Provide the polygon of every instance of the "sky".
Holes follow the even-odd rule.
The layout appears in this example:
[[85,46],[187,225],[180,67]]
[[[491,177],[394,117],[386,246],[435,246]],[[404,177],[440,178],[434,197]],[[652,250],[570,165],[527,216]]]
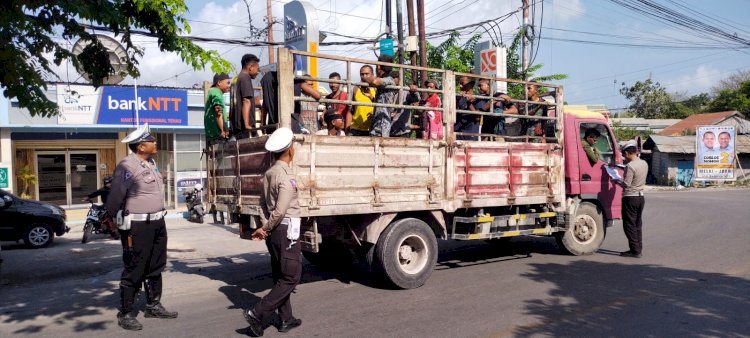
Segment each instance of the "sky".
[[[571,104],[605,104],[613,111],[624,109],[629,104],[619,92],[620,87],[650,78],[665,87],[669,92],[690,95],[711,91],[718,81],[739,70],[750,70],[750,47],[740,48],[712,36],[700,35],[688,29],[673,26],[618,5],[625,0],[530,0],[535,6],[534,20],[537,36],[541,36],[534,48],[534,64],[544,64],[538,75],[567,74],[568,79],[555,82],[564,86],[565,100]],[[310,0],[317,11],[320,30],[372,39],[383,31],[383,0]],[[248,39],[248,9],[245,2],[232,0],[204,1],[186,0],[189,10],[187,17],[192,29],[190,35],[229,39]],[[425,0],[427,33],[461,26],[499,17],[518,10],[522,0]],[[155,40],[137,35],[133,40],[147,52],[140,61],[141,77],[138,84],[162,86],[192,87],[212,78],[211,71],[196,71],[181,62],[177,54],[160,52]],[[750,9],[750,0],[653,0],[661,5],[688,14],[694,19],[750,40],[750,24],[746,19]],[[238,69],[242,54],[253,53],[260,56],[262,63],[267,63],[267,49],[214,43],[201,45],[218,51]],[[322,46],[320,52],[374,60],[373,52],[361,46]],[[504,43],[509,44],[522,22],[520,11],[498,24]],[[266,9],[266,0],[248,0],[253,25],[262,27]],[[62,81],[82,81],[72,67],[66,70],[64,64],[58,71]],[[273,16],[283,22],[283,4],[289,0],[272,0]],[[322,63],[318,74],[326,74],[341,67]],[[283,39],[282,24],[276,24],[273,31],[277,42]],[[480,41],[490,40],[490,36],[482,29],[478,29],[483,35]],[[330,36],[325,41],[340,41],[349,39]],[[393,7],[393,25],[395,30],[395,1]],[[437,45],[441,38],[429,41]]]

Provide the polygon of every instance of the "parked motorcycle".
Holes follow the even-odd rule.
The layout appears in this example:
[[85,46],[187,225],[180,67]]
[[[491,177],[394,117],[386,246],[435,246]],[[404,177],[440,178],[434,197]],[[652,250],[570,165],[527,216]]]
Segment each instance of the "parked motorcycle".
[[82,243],[87,243],[92,233],[99,234],[109,234],[112,238],[116,240],[120,238],[119,232],[117,230],[111,217],[107,212],[104,205],[94,203],[89,200],[91,206],[87,215],[83,231]]
[[185,191],[183,194],[185,197],[187,209],[189,214],[188,221],[198,223],[204,223],[204,208],[202,202],[202,192],[203,188],[201,184],[195,184],[193,191]]

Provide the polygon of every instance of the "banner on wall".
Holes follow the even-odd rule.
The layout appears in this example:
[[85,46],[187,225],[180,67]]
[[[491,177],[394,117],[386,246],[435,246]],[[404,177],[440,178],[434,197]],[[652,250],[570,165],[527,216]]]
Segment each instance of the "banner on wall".
[[138,119],[141,124],[187,126],[188,112],[187,90],[181,90],[146,88],[138,88],[138,95],[136,99],[134,87],[118,87],[104,86],[102,90],[96,124],[119,124],[136,125],[136,108],[138,112]]
[[98,106],[100,90],[96,89],[92,86],[80,85],[73,85],[57,84],[56,87],[58,108],[60,113],[57,118],[59,124],[71,124],[84,125],[93,124],[96,114]]
[[199,171],[178,171],[175,175],[175,187],[177,199],[177,203],[185,203],[185,199],[184,192],[192,190],[196,184],[201,183],[205,188],[205,179],[206,177],[205,172]]
[[734,126],[702,126],[697,128],[696,133],[696,145],[695,176],[696,180],[735,180],[735,139],[736,135]]

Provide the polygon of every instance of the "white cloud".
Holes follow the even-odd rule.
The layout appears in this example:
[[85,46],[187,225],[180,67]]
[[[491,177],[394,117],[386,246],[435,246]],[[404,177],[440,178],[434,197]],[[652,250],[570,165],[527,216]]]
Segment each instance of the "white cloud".
[[556,25],[562,25],[575,19],[585,14],[586,10],[581,0],[555,0],[551,2],[552,7],[553,21]]
[[715,85],[718,79],[725,73],[721,70],[704,65],[700,65],[692,73],[669,79],[661,84],[670,92],[686,92],[690,95],[709,91],[711,87]]

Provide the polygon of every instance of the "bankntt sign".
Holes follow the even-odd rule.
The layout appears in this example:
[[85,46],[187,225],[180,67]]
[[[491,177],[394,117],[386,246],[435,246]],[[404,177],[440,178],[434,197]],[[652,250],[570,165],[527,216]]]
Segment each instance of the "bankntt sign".
[[187,103],[187,90],[176,90],[145,88],[138,88],[138,98],[134,97],[135,92],[132,87],[103,87],[97,120],[97,124],[128,124],[135,125],[137,119],[139,123],[148,123],[154,125],[187,125],[188,108]]

